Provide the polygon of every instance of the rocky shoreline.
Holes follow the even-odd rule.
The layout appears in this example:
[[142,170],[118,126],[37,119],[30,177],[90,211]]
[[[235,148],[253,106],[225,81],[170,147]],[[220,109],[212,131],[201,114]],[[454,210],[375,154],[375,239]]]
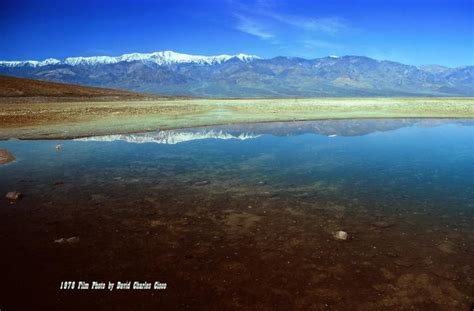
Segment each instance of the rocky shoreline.
[[7,150],[5,149],[0,149],[0,165],[7,164],[7,163],[15,161],[15,157]]

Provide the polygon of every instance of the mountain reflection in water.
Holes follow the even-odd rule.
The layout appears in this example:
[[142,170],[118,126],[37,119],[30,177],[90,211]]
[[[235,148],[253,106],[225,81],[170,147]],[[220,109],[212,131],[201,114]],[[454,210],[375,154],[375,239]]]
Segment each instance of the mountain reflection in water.
[[230,139],[243,140],[256,138],[260,135],[255,135],[247,133],[242,133],[235,135],[221,130],[211,129],[203,129],[201,130],[174,130],[154,132],[139,134],[132,134],[110,135],[90,137],[75,139],[75,141],[101,141],[105,142],[116,141],[124,141],[130,143],[146,143],[169,144],[176,144],[189,141],[207,139],[221,139],[225,140]]
[[371,133],[389,131],[405,127],[415,126],[420,127],[434,127],[446,124],[455,124],[469,126],[474,126],[474,121],[470,120],[454,119],[397,119],[357,120],[329,120],[313,121],[279,122],[214,126],[187,129],[169,130],[136,134],[126,134],[98,136],[75,139],[77,141],[124,141],[130,143],[143,143],[176,144],[195,140],[210,139],[221,139],[225,140],[230,139],[242,140],[253,139],[263,135],[285,136],[305,134],[314,134],[323,135],[331,137],[340,136],[357,136],[366,135]]

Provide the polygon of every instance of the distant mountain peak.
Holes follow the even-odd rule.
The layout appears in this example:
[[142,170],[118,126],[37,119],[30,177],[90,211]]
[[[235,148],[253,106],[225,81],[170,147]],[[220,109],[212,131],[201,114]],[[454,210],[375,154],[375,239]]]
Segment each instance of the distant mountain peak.
[[474,67],[447,68],[440,66],[414,66],[392,61],[378,60],[364,56],[349,55],[336,57],[330,56],[312,59],[279,56],[267,59],[262,59],[254,55],[243,54],[206,56],[185,54],[172,51],[160,51],[149,53],[132,53],[114,56],[69,57],[63,60],[49,58],[42,61],[12,61],[0,62],[0,74],[44,80],[171,95],[182,95],[218,97],[292,97],[331,96],[474,96]]
[[451,70],[451,68],[445,67],[445,66],[429,64],[430,65],[424,65],[418,66],[418,68],[424,71],[432,73],[442,73],[447,72]]
[[207,65],[219,64],[227,61],[231,59],[236,59],[246,63],[261,58],[255,55],[250,55],[241,53],[234,55],[227,55],[227,54],[212,56],[195,55],[179,53],[172,51],[157,51],[159,52],[145,53],[131,53],[118,56],[112,56],[68,57],[61,61],[57,59],[51,58],[41,61],[30,60],[22,61],[0,61],[0,66],[7,67],[20,67],[24,66],[39,67],[50,65],[64,64],[72,66],[87,65],[96,65],[113,64],[123,62],[136,62],[136,61],[148,64],[167,65],[182,63],[193,63]]
[[31,60],[15,61],[0,61],[0,66],[7,67],[18,67],[25,66],[36,67],[40,67],[50,65],[60,64],[61,62],[60,60],[53,58],[49,58],[42,61]]

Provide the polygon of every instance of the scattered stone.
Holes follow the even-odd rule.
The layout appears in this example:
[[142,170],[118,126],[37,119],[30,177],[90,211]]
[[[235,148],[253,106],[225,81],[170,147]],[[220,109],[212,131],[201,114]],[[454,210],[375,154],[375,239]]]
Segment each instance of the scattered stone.
[[438,249],[445,253],[451,254],[456,253],[455,248],[455,244],[449,241],[446,241],[438,245]]
[[71,237],[69,238],[62,238],[55,240],[54,239],[54,243],[63,244],[67,243],[68,244],[73,244],[79,242],[79,237]]
[[90,198],[90,201],[94,203],[101,203],[108,200],[109,198],[106,196],[102,194],[92,194]]
[[204,180],[206,181],[200,181],[195,183],[194,185],[197,186],[202,186],[210,184],[210,181]]
[[471,267],[468,265],[466,265],[462,267],[461,271],[465,274],[466,274],[466,275],[470,273]]
[[388,280],[392,280],[396,277],[395,276],[392,272],[387,269],[382,267],[383,268],[380,268],[381,271],[383,276]]
[[0,149],[0,165],[5,164],[11,162],[15,160],[15,158],[8,150],[4,149]]
[[459,279],[458,275],[454,272],[446,270],[441,269],[437,269],[433,271],[433,274],[441,278],[443,278],[449,280],[456,281]]
[[63,149],[63,145],[61,144],[57,144],[55,147],[55,148],[57,151],[61,151]]
[[414,264],[413,262],[405,259],[398,259],[393,262],[398,266],[405,267],[405,268],[409,268],[413,266]]
[[18,191],[11,191],[13,192],[9,192],[6,194],[6,198],[11,201],[19,201],[21,199],[22,195],[22,193]]
[[434,263],[433,259],[430,257],[426,257],[423,259],[423,263],[425,266],[429,266],[428,267],[433,265]]
[[70,243],[75,243],[79,242],[79,238],[77,237],[71,237],[65,240],[67,241],[65,242]]
[[389,251],[387,252],[386,253],[386,254],[388,257],[397,258],[399,257],[399,254],[395,252]]
[[349,237],[348,233],[344,231],[337,231],[336,233],[335,231],[334,237],[335,239],[340,240],[347,240]]
[[372,226],[379,228],[388,228],[392,226],[393,226],[393,224],[383,221],[377,221],[372,223]]

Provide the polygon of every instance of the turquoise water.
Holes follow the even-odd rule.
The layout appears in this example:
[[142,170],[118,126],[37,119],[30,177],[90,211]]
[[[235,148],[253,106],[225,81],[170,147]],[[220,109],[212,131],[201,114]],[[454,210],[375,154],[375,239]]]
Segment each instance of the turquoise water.
[[[24,198],[13,204],[3,198],[0,202],[0,243],[4,247],[2,273],[14,285],[0,290],[10,296],[30,290],[47,307],[58,298],[57,283],[66,280],[142,280],[168,282],[171,289],[158,300],[140,295],[142,308],[157,307],[225,308],[310,309],[345,309],[348,304],[362,310],[414,309],[423,310],[466,310],[474,300],[474,228],[474,120],[349,120],[231,125],[128,135],[118,135],[59,141],[0,141],[0,149],[8,149],[16,158],[15,162],[0,166],[0,193],[20,191]],[[54,239],[80,237],[80,242],[70,246],[57,246]],[[125,293],[119,304],[135,306],[137,296]],[[343,230],[349,234],[349,241],[334,240],[334,231]],[[113,295],[99,296],[106,306],[119,303]],[[97,307],[88,295],[82,307]],[[76,296],[60,296],[71,303]],[[30,289],[37,281],[43,287]]]

